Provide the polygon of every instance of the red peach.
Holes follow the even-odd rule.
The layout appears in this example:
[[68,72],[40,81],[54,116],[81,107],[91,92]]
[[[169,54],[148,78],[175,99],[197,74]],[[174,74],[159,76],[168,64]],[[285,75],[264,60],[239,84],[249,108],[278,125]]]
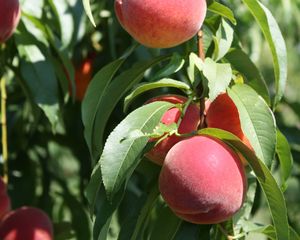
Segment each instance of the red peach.
[[206,110],[206,122],[208,127],[212,128],[216,128],[224,130],[230,132],[235,135],[239,138],[251,149],[252,149],[250,142],[244,134],[242,130],[238,111],[232,99],[228,95],[227,93],[223,93],[218,96],[213,102],[206,104],[207,109]]
[[13,33],[19,22],[20,18],[21,11],[20,10],[19,1],[17,0],[0,0],[0,43],[2,43],[6,41]]
[[83,99],[88,86],[92,78],[93,64],[93,59],[87,58],[81,63],[79,67],[76,68],[75,74],[76,94],[76,99],[80,101],[84,100]]
[[8,197],[6,189],[6,185],[3,181],[1,177],[0,178],[0,219],[7,213],[11,210],[11,205],[9,195]]
[[[158,165],[162,165],[165,157],[170,149],[178,142],[183,139],[177,136],[172,135],[162,141],[158,144],[146,154],[146,157]],[[178,129],[178,132],[181,134],[189,133],[197,130],[198,125],[200,120],[199,108],[196,104],[192,103],[188,107],[186,112]],[[175,107],[168,110],[162,117],[161,122],[166,125],[169,125],[173,123],[177,123],[179,120],[181,115],[181,111]],[[158,101],[164,101],[176,104],[184,104],[187,100],[187,98],[182,96],[176,95],[164,95],[150,99],[147,103]]]
[[243,166],[237,154],[227,145],[218,139],[207,136],[195,136],[188,139],[182,140],[171,148],[167,155],[162,168],[159,179],[159,188],[162,196],[174,213],[186,221],[198,224],[212,224],[219,223],[228,219],[234,215],[241,207],[243,203],[247,186],[247,182]]
[[123,27],[132,37],[145,46],[155,48],[169,48],[180,44],[190,39],[198,32],[202,25],[205,18],[207,7],[205,0],[170,0],[166,1],[158,0],[115,0],[115,11],[119,21]]
[[0,224],[0,239],[5,240],[53,240],[53,229],[52,224],[48,216],[41,210],[36,208],[30,207],[23,207],[9,213],[5,216]]

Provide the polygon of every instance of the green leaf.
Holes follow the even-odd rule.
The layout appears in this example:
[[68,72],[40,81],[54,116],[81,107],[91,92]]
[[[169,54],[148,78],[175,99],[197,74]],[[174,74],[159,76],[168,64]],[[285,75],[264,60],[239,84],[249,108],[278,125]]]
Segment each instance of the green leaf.
[[192,52],[189,56],[189,65],[187,68],[187,72],[190,82],[193,86],[197,86],[200,80],[199,77],[199,71],[201,72],[203,71],[204,63],[196,54]]
[[25,12],[40,19],[42,18],[44,2],[46,2],[43,0],[36,0],[34,5],[32,2],[28,1],[22,1],[22,6],[21,4],[22,10],[22,12]]
[[169,63],[159,71],[152,77],[152,81],[155,80],[164,78],[181,70],[184,65],[185,61],[184,60],[178,53],[174,53]]
[[249,56],[240,49],[233,49],[227,53],[225,57],[229,62],[235,70],[239,71],[241,74],[245,76],[247,80],[247,84],[251,86],[260,96],[262,96],[267,103],[270,104],[270,98],[268,89],[264,79],[258,69],[252,61]]
[[[100,161],[103,182],[105,187],[108,198],[112,199],[123,183],[128,179],[139,162],[138,158],[146,145],[149,139],[148,137],[143,137],[136,139],[125,139],[133,130],[140,130],[143,132],[152,132],[159,122],[163,115],[173,104],[166,102],[160,102],[156,102],[145,105],[137,109],[128,115],[113,131],[109,136],[105,144],[103,152],[101,156]],[[100,175],[100,168],[99,173]]]
[[[235,236],[233,227],[233,223],[232,219],[230,219],[226,221],[219,224],[216,224],[213,228],[213,238],[211,239],[220,240],[228,240],[228,235],[231,236]],[[225,232],[226,234],[223,233]]]
[[282,188],[284,190],[287,188],[286,183],[288,179],[291,174],[293,165],[293,158],[291,153],[291,149],[289,144],[286,138],[281,132],[278,128],[277,130],[277,140],[276,151],[280,164]]
[[224,57],[229,50],[232,44],[233,40],[234,31],[232,27],[223,19],[222,19],[218,29],[213,39],[214,41],[215,46],[213,54],[213,58],[216,62],[217,61]]
[[210,101],[213,101],[220,93],[225,92],[231,81],[232,77],[232,70],[230,66],[230,64],[217,63],[211,59],[206,57],[203,69],[203,75],[207,78],[208,82],[209,92],[209,97]]
[[199,131],[199,135],[200,134],[208,135],[216,137],[220,139],[239,151],[246,159],[256,176],[265,195],[267,200],[274,225],[276,234],[278,240],[285,240],[289,239],[289,228],[287,216],[287,210],[285,201],[284,196],[281,190],[269,169],[266,166],[260,159],[256,157],[254,153],[245,145],[234,135],[228,132],[218,129],[205,128]]
[[[92,148],[92,155],[94,159],[98,158],[101,153],[103,145],[103,133],[107,122],[113,110],[121,98],[136,84],[142,79],[146,71],[154,65],[160,62],[169,58],[169,56],[161,56],[145,62],[138,63],[128,70],[125,71],[115,78],[111,84],[102,92],[97,106],[97,111],[94,119],[94,123],[92,135],[92,140],[91,144]],[[94,90],[97,91],[97,89]]]
[[52,6],[57,11],[55,11],[57,19],[59,22],[60,32],[62,45],[62,49],[63,48],[70,46],[73,40],[73,34],[75,31],[75,24],[72,13],[71,8],[67,0],[51,0],[52,2]]
[[91,156],[93,152],[93,135],[96,134],[95,125],[96,117],[99,110],[99,106],[102,100],[103,94],[106,90],[110,82],[117,71],[123,63],[125,59],[121,58],[108,64],[98,71],[96,75],[93,78],[88,87],[84,98],[82,104],[82,119],[84,126],[84,133],[85,139],[90,150]]
[[250,87],[244,84],[235,84],[232,88],[228,89],[228,93],[230,97],[234,102],[238,110],[241,123],[242,130],[249,141],[255,152],[258,158],[260,158],[269,168],[274,158],[276,142],[276,125],[274,116],[272,112],[264,100]]
[[281,99],[284,93],[285,88],[287,79],[287,55],[285,42],[278,25],[275,19],[269,10],[261,3],[257,0],[243,0],[243,1],[249,9],[252,14],[255,18],[261,29],[268,43],[272,53],[273,59],[275,76],[276,86],[276,94],[273,106],[275,107]]
[[141,84],[137,87],[125,98],[124,105],[124,112],[126,112],[128,108],[128,107],[135,98],[141,94],[147,91],[152,90],[158,88],[170,87],[177,88],[186,92],[190,90],[190,86],[185,83],[180,81],[167,78],[154,82],[150,83],[145,83]]
[[230,9],[226,6],[217,2],[212,2],[208,7],[208,9],[209,11],[217,14],[223,17],[228,19],[232,24],[236,25],[236,23],[237,23],[233,13],[231,9]]
[[150,220],[148,223],[149,228],[147,234],[149,236],[149,240],[173,240],[180,226],[183,221],[175,215],[162,199],[163,198],[159,198],[155,206],[150,215]]
[[136,240],[140,239],[146,226],[146,221],[149,216],[151,211],[157,200],[159,196],[159,191],[157,182],[151,189],[148,194],[147,200],[146,201],[143,207],[140,212],[139,216],[138,216],[136,224],[135,229],[130,240]]
[[82,203],[80,202],[73,196],[68,192],[64,192],[63,197],[71,212],[72,216],[72,226],[76,234],[76,239],[81,240],[91,239],[91,228],[90,230],[91,225],[91,221],[88,215],[88,214],[83,207]]
[[96,25],[91,11],[90,0],[82,0],[83,6],[86,13],[93,26],[96,27]]
[[125,190],[126,189],[122,187],[117,193],[112,201],[108,200],[105,193],[105,189],[102,187],[97,191],[96,212],[96,216],[94,224],[93,233],[93,239],[102,240],[106,240],[111,222],[112,218],[112,216],[117,208],[118,208],[124,196]]
[[245,227],[244,226],[243,223],[248,220],[251,216],[251,212],[254,202],[256,194],[257,184],[257,182],[255,177],[251,172],[251,176],[247,176],[248,184],[248,188],[246,197],[244,203],[242,207],[233,217],[233,219],[235,227],[236,232],[240,232],[241,228]]
[[49,120],[52,126],[54,131],[59,120],[58,116],[59,114],[58,93],[58,85],[53,66],[46,56],[45,56],[37,46],[33,45],[23,45],[21,41],[17,40],[18,44],[18,49],[19,53],[23,58],[21,62],[21,70],[22,76],[25,80],[29,88],[35,102],[38,106],[42,109]]
[[210,235],[211,225],[198,225],[190,223],[183,221],[175,236],[174,240],[200,240],[198,239],[205,240],[211,240]]

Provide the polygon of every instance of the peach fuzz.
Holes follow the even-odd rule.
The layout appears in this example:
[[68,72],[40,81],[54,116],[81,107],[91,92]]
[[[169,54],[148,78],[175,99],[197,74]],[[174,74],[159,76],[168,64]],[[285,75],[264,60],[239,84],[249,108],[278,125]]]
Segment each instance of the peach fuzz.
[[0,43],[2,43],[6,41],[13,33],[19,22],[20,18],[21,11],[20,10],[19,1],[17,0],[0,0]]
[[247,180],[245,174],[244,168],[237,154],[227,145],[218,139],[207,136],[195,136],[182,141],[173,146],[167,155],[162,168],[159,179],[159,188],[162,196],[166,202],[176,215],[185,220],[197,224],[214,224],[222,222],[232,217],[241,207],[243,203],[247,188]]
[[44,212],[39,209],[31,207],[23,207],[9,213],[5,216],[0,224],[0,239],[3,240],[53,240],[53,229],[52,224],[48,216]]
[[227,93],[222,93],[212,102],[206,104],[206,121],[207,127],[221,129],[229,132],[237,136],[246,145],[252,150],[251,144],[247,138],[244,134],[242,130],[238,111],[232,99],[228,95]]
[[[178,142],[182,140],[182,138],[173,135],[165,139],[158,144],[145,155],[149,159],[158,165],[162,165],[166,155],[169,150]],[[179,126],[178,131],[181,134],[189,133],[197,130],[200,119],[199,107],[195,104],[191,103],[188,107],[184,116]],[[180,119],[181,113],[180,109],[175,107],[170,109],[165,113],[161,119],[161,123],[166,124],[164,125],[169,125],[173,123],[177,123]],[[175,104],[184,104],[187,100],[187,98],[182,96],[176,95],[164,95],[150,99],[147,103],[158,101],[164,101],[169,102]],[[149,140],[154,142],[154,139]]]
[[6,185],[0,176],[0,218],[1,220],[3,216],[11,210],[11,205],[9,195],[8,197],[7,193]]
[[147,47],[156,48],[169,48],[180,44],[192,38],[200,29],[204,21],[207,9],[206,0],[146,0],[115,0],[115,9],[116,15],[120,23],[127,32],[136,40]]

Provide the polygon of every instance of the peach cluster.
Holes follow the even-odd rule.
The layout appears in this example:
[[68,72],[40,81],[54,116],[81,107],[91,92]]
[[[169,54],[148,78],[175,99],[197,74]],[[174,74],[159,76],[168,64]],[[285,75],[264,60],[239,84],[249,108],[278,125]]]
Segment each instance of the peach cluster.
[[[196,135],[188,138],[184,137],[171,135],[166,138],[149,151],[145,156],[155,163],[163,166],[162,167],[159,179],[159,188],[162,196],[166,202],[176,215],[189,222],[200,224],[212,224],[219,223],[228,219],[234,215],[242,206],[247,188],[247,180],[243,163],[238,154],[225,143],[218,139],[210,136]],[[243,133],[240,123],[238,110],[229,96],[225,93],[218,96],[216,100],[212,102],[207,101],[205,109],[207,127],[219,128],[225,130],[234,134],[238,137],[247,145],[251,148],[250,143]],[[178,128],[179,134],[187,134],[197,131],[200,118],[200,109],[197,104],[191,103],[187,108]],[[178,122],[181,117],[182,113],[178,106],[168,110],[162,117],[161,122],[167,125]],[[165,101],[177,104],[184,104],[188,98],[176,95],[164,95],[149,100],[148,102],[159,101]],[[153,138],[148,141],[154,141]]]
[[6,190],[6,186],[1,177],[0,180],[0,239],[3,240],[53,240],[53,229],[52,224],[49,218],[42,210],[32,207],[27,207],[25,206],[12,211],[10,204],[10,200]]

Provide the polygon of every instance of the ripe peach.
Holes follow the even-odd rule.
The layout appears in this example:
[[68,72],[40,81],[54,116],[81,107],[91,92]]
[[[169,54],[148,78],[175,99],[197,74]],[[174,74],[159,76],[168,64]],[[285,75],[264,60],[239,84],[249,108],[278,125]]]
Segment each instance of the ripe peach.
[[219,223],[228,219],[234,215],[241,207],[243,203],[247,186],[247,182],[243,166],[237,154],[227,145],[218,139],[207,136],[195,136],[188,139],[182,140],[171,148],[167,155],[162,168],[159,179],[159,188],[162,196],[174,213],[186,221],[198,224],[212,224]]
[[17,0],[0,0],[0,43],[2,43],[6,41],[13,33],[19,22],[20,18],[21,11],[20,10],[19,1]]
[[48,216],[44,212],[39,209],[31,207],[23,207],[9,213],[5,216],[0,224],[0,239],[5,240],[53,240],[53,229],[52,224]]
[[93,59],[89,58],[87,58],[81,63],[79,67],[76,68],[75,74],[76,94],[76,99],[80,101],[84,100],[83,99],[88,86],[92,78],[93,64]]
[[[146,154],[146,157],[158,165],[162,165],[165,157],[170,149],[178,142],[183,139],[173,135],[165,139],[158,144]],[[186,112],[178,129],[178,132],[182,134],[191,132],[196,131],[200,120],[199,108],[196,104],[192,103],[188,107]],[[166,125],[169,125],[173,123],[177,123],[179,120],[181,115],[181,111],[175,107],[168,110],[162,117],[161,122]],[[147,103],[158,101],[164,101],[176,104],[182,104],[186,102],[187,98],[177,95],[165,95],[150,99]]]
[[1,177],[0,178],[0,219],[7,213],[10,211],[11,207],[10,199],[8,195],[7,194],[6,189],[6,185],[3,181]]
[[213,128],[218,128],[230,132],[235,135],[239,138],[251,149],[252,149],[250,142],[244,134],[242,130],[238,111],[234,103],[227,93],[223,93],[218,96],[214,101],[206,105],[207,106],[206,113],[206,122],[207,126]]
[[115,10],[117,18],[126,31],[139,42],[147,47],[158,48],[169,48],[180,44],[188,40],[194,36],[201,27],[205,18],[207,8],[205,0],[170,0],[166,1],[158,0],[115,0]]

